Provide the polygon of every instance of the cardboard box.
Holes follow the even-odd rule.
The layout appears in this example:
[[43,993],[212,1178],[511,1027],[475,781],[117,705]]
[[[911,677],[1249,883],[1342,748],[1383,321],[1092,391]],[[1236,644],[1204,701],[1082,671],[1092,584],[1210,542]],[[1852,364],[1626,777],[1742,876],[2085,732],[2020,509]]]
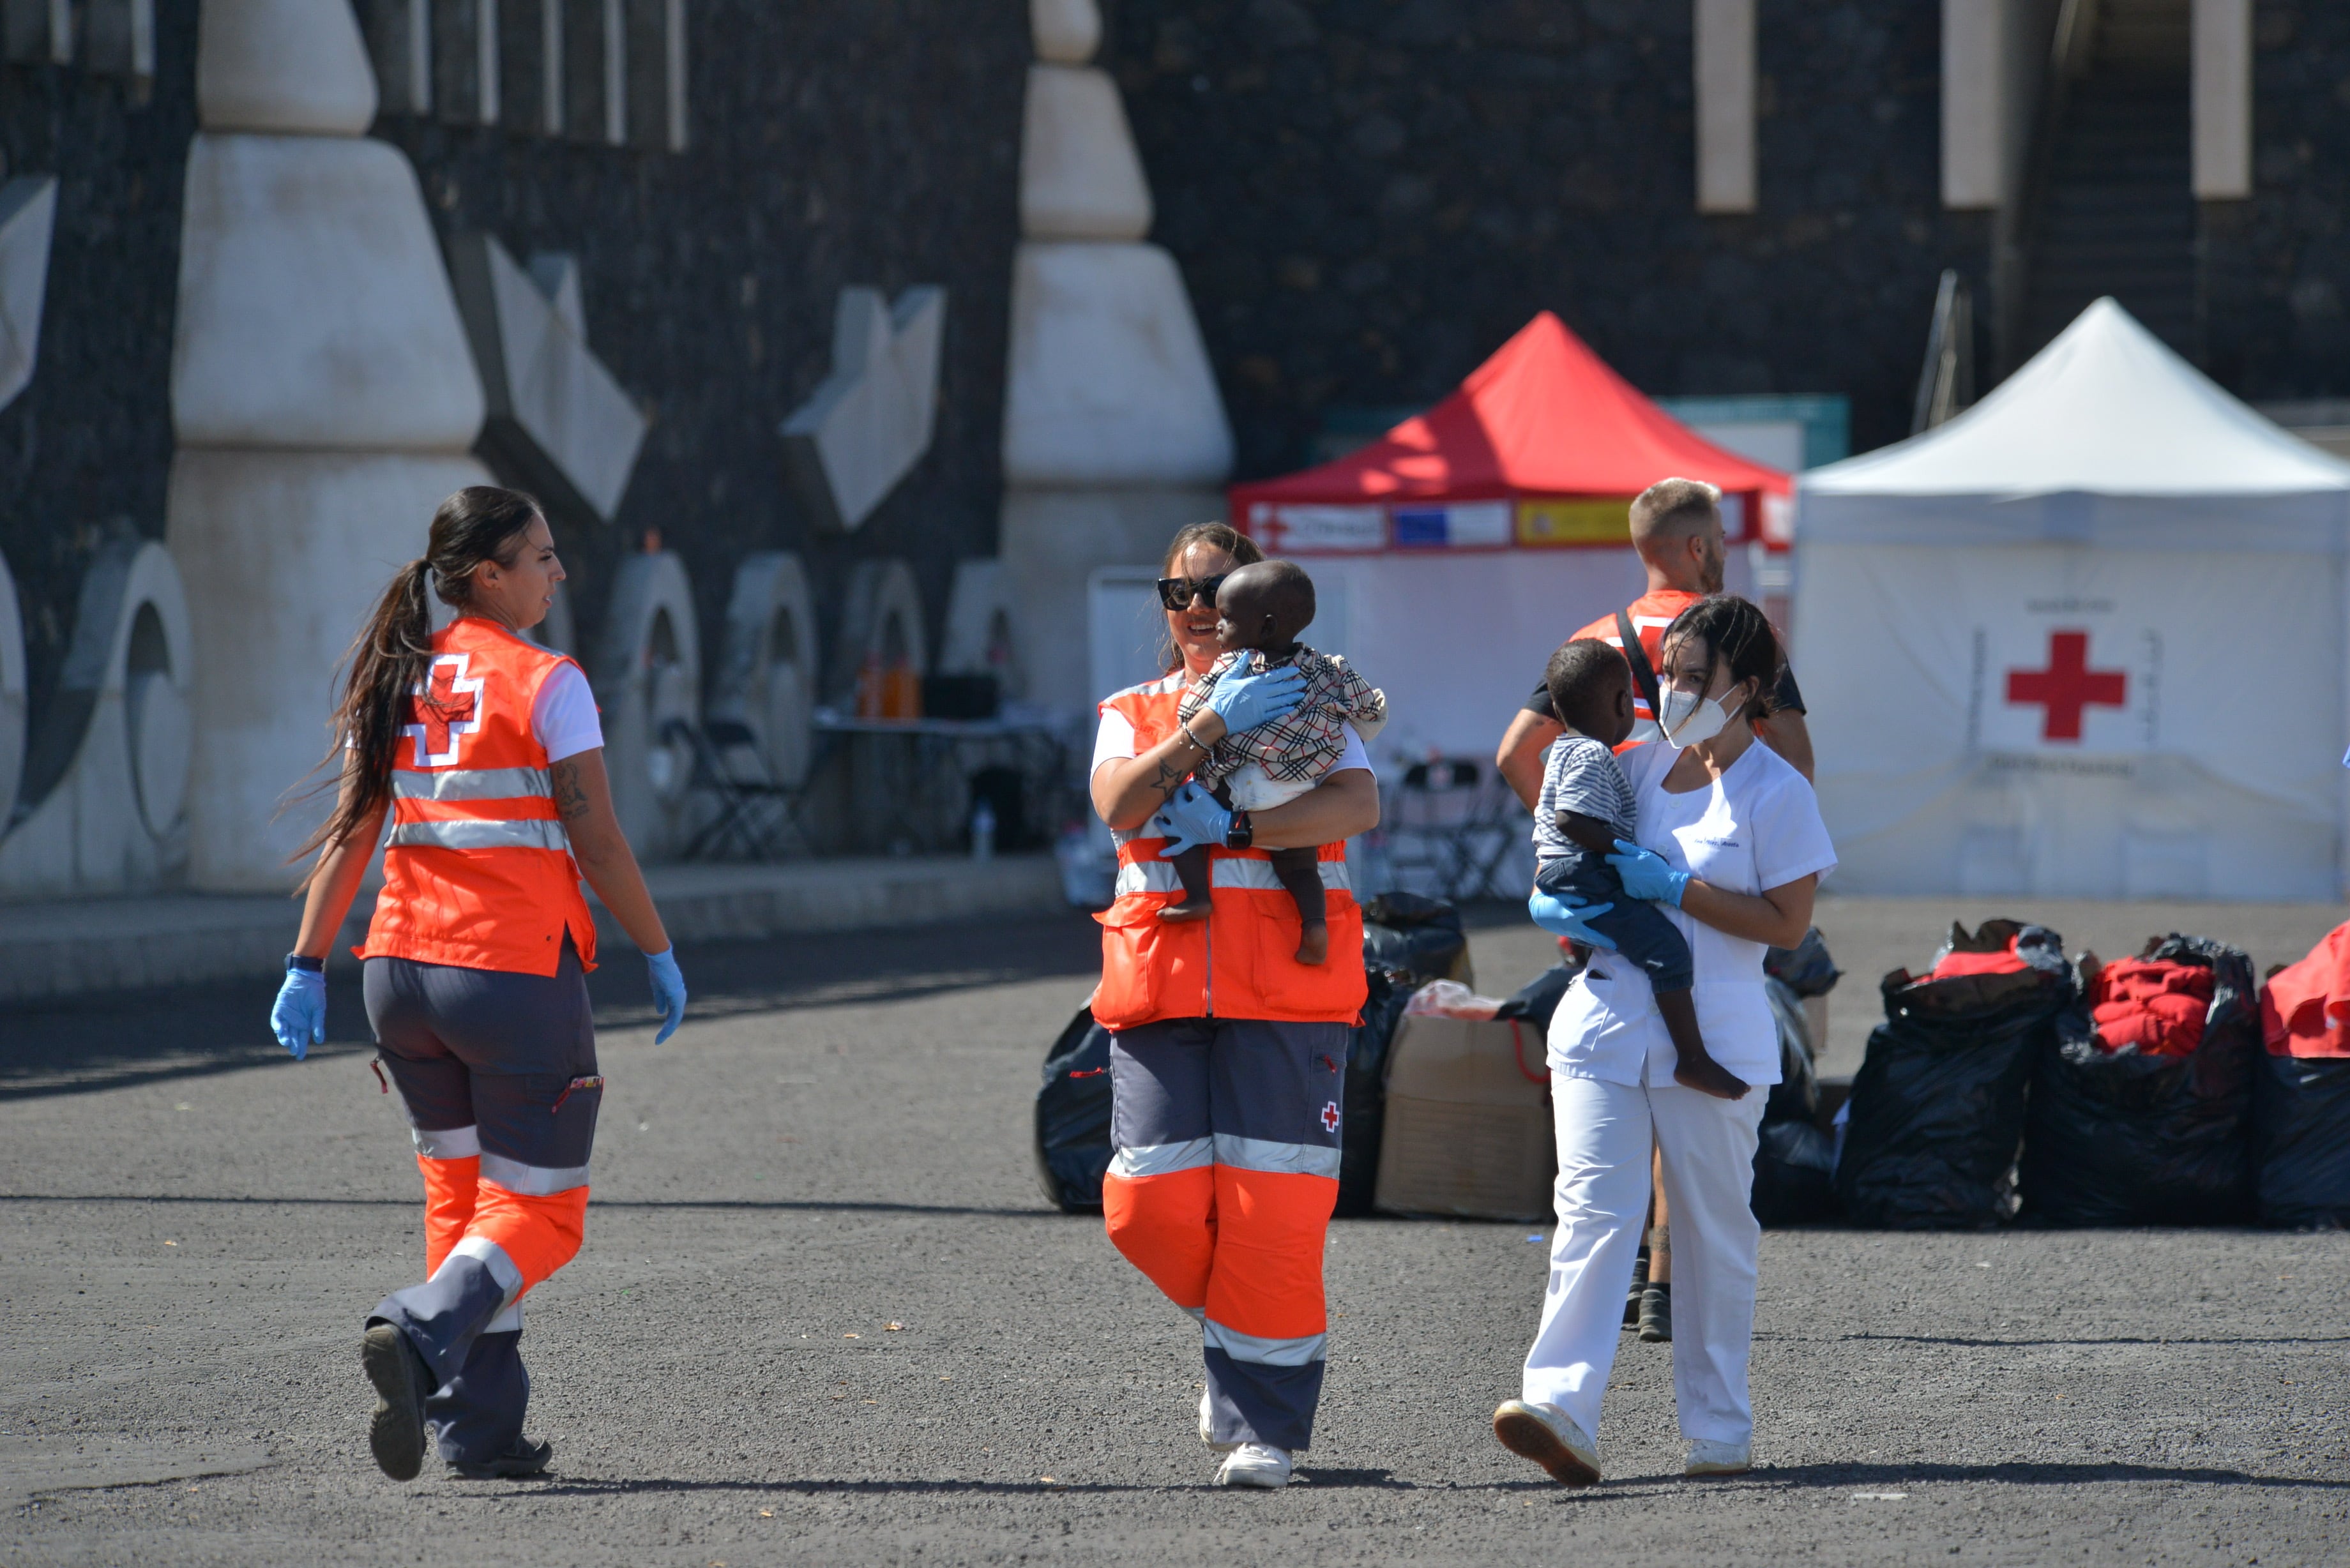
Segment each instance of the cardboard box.
[[1384,1212],[1537,1221],[1551,1217],[1555,1157],[1544,1042],[1538,1031],[1520,1023],[1408,1014],[1399,1025],[1388,1064],[1384,1130],[1374,1202]]

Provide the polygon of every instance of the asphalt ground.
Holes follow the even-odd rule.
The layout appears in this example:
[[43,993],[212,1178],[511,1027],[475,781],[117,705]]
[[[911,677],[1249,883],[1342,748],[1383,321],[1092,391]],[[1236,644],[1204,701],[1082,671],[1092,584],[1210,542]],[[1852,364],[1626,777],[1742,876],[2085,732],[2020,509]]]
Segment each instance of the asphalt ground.
[[[1607,1484],[1571,1494],[1496,1447],[1485,1424],[1531,1337],[1546,1254],[1531,1227],[1376,1220],[1338,1223],[1329,1250],[1333,1357],[1316,1442],[1284,1493],[1219,1492],[1192,1427],[1200,1381],[1196,1330],[1113,1253],[1095,1220],[1045,1210],[1030,1165],[1029,1106],[1044,1047],[1085,997],[1097,958],[1093,926],[1071,919],[689,949],[690,1024],[656,1048],[635,959],[619,955],[596,979],[608,1089],[587,1251],[529,1302],[534,1430],[556,1445],[555,1473],[532,1483],[390,1482],[368,1460],[356,1342],[364,1313],[421,1266],[418,1182],[398,1111],[369,1074],[356,984],[337,977],[328,1047],[295,1065],[263,1036],[271,981],[0,1014],[0,1563],[2338,1563],[2350,1554],[2348,1241],[2219,1230],[1894,1236],[1825,1228],[1766,1233],[1753,1369],[1758,1470],[1734,1481],[1680,1479],[1667,1348],[1625,1340],[1600,1436]],[[1954,914],[2018,913],[2117,951],[2171,924],[2245,942],[2262,966],[2300,955],[2334,912],[2217,907],[2000,910],[1829,899],[1821,919],[1852,981],[1836,995],[1831,1042],[1865,1031],[1876,972],[1930,957],[1933,930]],[[1504,993],[1547,962],[1546,940],[1493,911],[1474,940],[1480,989]]]

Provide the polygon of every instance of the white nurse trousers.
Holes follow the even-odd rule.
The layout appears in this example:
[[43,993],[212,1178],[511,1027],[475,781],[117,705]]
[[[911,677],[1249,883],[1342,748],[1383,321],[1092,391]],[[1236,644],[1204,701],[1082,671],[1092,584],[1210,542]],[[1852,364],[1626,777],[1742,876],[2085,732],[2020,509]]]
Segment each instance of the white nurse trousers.
[[1595,1440],[1648,1202],[1652,1141],[1661,1148],[1670,1218],[1674,1384],[1682,1437],[1692,1441],[1750,1443],[1753,1426],[1747,1381],[1761,1232],[1750,1203],[1759,1126],[1769,1090],[1759,1085],[1739,1101],[1726,1101],[1672,1084],[1648,1087],[1553,1073],[1552,1085],[1559,1169],[1555,1192],[1557,1224],[1540,1328],[1524,1363],[1523,1399],[1559,1406]]

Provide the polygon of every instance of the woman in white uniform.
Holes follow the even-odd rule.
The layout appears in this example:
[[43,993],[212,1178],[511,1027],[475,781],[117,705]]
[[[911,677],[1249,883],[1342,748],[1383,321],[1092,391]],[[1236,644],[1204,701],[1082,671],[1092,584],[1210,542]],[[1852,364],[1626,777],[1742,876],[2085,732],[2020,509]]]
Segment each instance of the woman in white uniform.
[[[1558,1164],[1555,1236],[1540,1327],[1524,1363],[1522,1395],[1495,1411],[1496,1437],[1566,1485],[1592,1485],[1600,1476],[1595,1438],[1649,1193],[1651,1141],[1661,1147],[1675,1262],[1673,1358],[1677,1403],[1690,1476],[1737,1474],[1750,1468],[1752,1421],[1747,1378],[1761,1232],[1750,1207],[1753,1159],[1768,1085],[1780,1079],[1776,1032],[1762,987],[1765,948],[1796,946],[1810,927],[1815,887],[1835,858],[1810,784],[1753,734],[1783,663],[1777,638],[1758,607],[1736,597],[1714,596],[1689,607],[1667,631],[1661,652],[1665,742],[1637,747],[1618,758],[1637,795],[1638,843],[1613,857],[1628,896],[1659,901],[1691,946],[1698,1020],[1714,1059],[1753,1087],[1738,1101],[1718,1099],[1673,1083],[1675,1054],[1644,971],[1602,950],[1556,1009],[1549,1038]],[[1530,909],[1544,928],[1609,949],[1575,908],[1538,894]]]

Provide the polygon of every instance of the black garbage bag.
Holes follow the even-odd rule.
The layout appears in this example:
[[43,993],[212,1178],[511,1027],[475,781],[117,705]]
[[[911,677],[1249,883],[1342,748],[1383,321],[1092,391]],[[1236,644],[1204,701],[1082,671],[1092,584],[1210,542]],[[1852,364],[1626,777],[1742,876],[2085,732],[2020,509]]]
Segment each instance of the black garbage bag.
[[1957,951],[1992,951],[2011,943],[2027,966],[2022,971],[1919,980],[1898,969],[1882,981],[1887,1020],[1874,1030],[1854,1086],[1835,1188],[1848,1215],[1860,1224],[1897,1229],[1963,1229],[1992,1226],[2012,1215],[2012,1172],[2023,1129],[2026,1089],[2036,1054],[2054,1048],[2055,1017],[2074,1001],[2075,990],[2059,935],[2043,928],[1991,921]]
[[1780,1082],[1768,1089],[1763,1122],[1786,1121],[1814,1122],[1821,1100],[1815,1066],[1815,1049],[1799,995],[1776,977],[1765,977],[1765,992],[1777,1031],[1781,1060]]
[[1555,1012],[1565,992],[1582,971],[1581,964],[1563,961],[1544,971],[1495,1011],[1496,1019],[1522,1021],[1544,1041]]
[[2350,1058],[2276,1056],[2262,1050],[2255,1068],[2252,1120],[2259,1218],[2265,1224],[2295,1229],[2350,1227]]
[[2202,1041],[2184,1056],[2104,1049],[2085,1007],[2067,1010],[2033,1066],[2021,1168],[2022,1220],[2055,1226],[2245,1223],[2252,1217],[2253,1172],[2250,1119],[2255,1060],[2262,1052],[2259,1012],[2250,955],[2210,940],[2173,934],[2149,942],[2141,959],[2210,968],[2215,983]]
[[1827,995],[1835,987],[1842,973],[1835,964],[1818,928],[1812,927],[1795,949],[1766,949],[1763,967],[1767,977],[1782,981],[1798,999]]
[[1766,1121],[1762,1127],[1755,1159],[1752,1207],[1759,1222],[1766,1226],[1799,1224],[1831,1219],[1841,1211],[1835,1187],[1835,1158],[1832,1137],[1807,1120]]
[[1371,1214],[1383,1133],[1388,1056],[1404,1008],[1418,986],[1377,967],[1367,969],[1367,993],[1360,1023],[1351,1031],[1342,1097],[1341,1168],[1335,1216],[1344,1218]]
[[1379,894],[1364,906],[1364,960],[1368,968],[1399,973],[1412,986],[1445,978],[1473,985],[1466,939],[1458,909],[1450,901],[1399,890]]
[[1840,1210],[1833,1183],[1835,1160],[1833,1139],[1815,1126],[1819,1098],[1813,1044],[1799,997],[1781,978],[1766,977],[1765,989],[1779,1036],[1782,1081],[1769,1088],[1754,1162],[1754,1177],[1751,1203],[1758,1220],[1766,1225],[1796,1224],[1832,1218]]
[[1035,1110],[1035,1150],[1041,1184],[1047,1199],[1066,1213],[1098,1212],[1102,1209],[1102,1180],[1112,1155],[1111,1117],[1112,1097],[1109,1062],[1110,1033],[1095,1021],[1088,1008],[1080,1009],[1047,1053]]

